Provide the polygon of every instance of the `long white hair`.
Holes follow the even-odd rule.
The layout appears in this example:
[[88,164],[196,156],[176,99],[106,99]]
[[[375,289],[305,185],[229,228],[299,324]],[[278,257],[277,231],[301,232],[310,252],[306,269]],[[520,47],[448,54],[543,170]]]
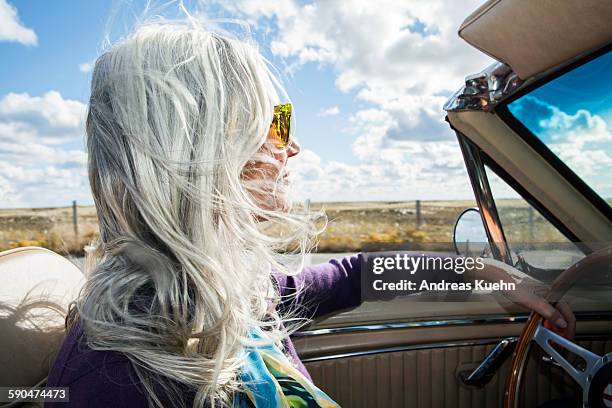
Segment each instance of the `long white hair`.
[[268,159],[257,152],[266,141],[279,91],[284,91],[254,44],[206,28],[192,18],[181,21],[156,21],[144,23],[98,58],[93,73],[87,124],[88,171],[100,226],[100,238],[87,258],[87,281],[75,308],[92,349],[120,351],[129,358],[145,388],[152,405],[161,406],[160,394],[179,395],[178,384],[195,392],[194,406],[230,404],[234,393],[242,388],[237,376],[249,327],[261,326],[272,341],[280,340],[282,319],[272,306],[278,301],[278,292],[272,284],[271,272],[296,273],[282,259],[286,251],[304,255],[317,232],[313,215],[281,211],[259,204],[252,193],[283,194],[282,187],[271,190],[264,179],[259,189],[254,179],[245,180],[242,173],[249,162]]

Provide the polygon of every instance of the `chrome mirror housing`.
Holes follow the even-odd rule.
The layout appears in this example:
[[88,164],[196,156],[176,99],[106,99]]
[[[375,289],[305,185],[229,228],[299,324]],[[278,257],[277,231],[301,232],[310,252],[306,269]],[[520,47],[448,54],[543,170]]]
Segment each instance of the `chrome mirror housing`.
[[455,222],[453,234],[453,241],[455,250],[458,255],[465,256],[480,256],[488,247],[488,240],[480,212],[477,208],[468,208],[461,213]]

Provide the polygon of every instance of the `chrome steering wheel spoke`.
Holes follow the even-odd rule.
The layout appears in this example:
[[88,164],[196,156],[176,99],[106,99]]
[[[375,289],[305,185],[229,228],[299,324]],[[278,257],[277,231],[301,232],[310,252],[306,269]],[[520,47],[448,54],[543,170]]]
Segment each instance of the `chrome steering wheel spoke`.
[[[600,361],[602,357],[588,350],[565,338],[544,327],[540,321],[533,338],[541,348],[553,358],[555,362],[569,374],[581,387],[584,390],[588,389],[591,378],[591,373],[593,369]],[[580,357],[585,361],[585,365],[584,370],[579,370],[573,365],[551,344],[552,342]]]

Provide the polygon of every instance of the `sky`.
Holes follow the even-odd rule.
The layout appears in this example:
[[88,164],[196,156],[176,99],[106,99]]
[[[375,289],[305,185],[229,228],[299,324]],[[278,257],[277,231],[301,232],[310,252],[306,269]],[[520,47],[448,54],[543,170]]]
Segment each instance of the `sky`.
[[[480,1],[406,0],[297,1],[259,0],[211,1],[200,11],[210,19],[236,19],[247,23],[262,52],[277,68],[296,111],[295,134],[302,146],[302,153],[289,161],[297,200],[328,201],[463,199],[473,197],[455,135],[444,121],[443,103],[462,85],[465,76],[478,72],[491,63],[491,59],[471,47],[457,36],[457,29],[464,18],[479,5]],[[137,2],[71,1],[36,2],[23,0],[0,0],[0,207],[46,207],[70,205],[74,199],[81,204],[92,204],[86,173],[86,156],[83,146],[83,125],[93,61],[103,48],[106,34],[112,41],[127,30],[142,4]],[[234,25],[235,29],[244,31],[244,25]]]
[[609,52],[547,83],[508,105],[510,111],[517,118],[597,193],[603,198],[612,199],[612,52]]

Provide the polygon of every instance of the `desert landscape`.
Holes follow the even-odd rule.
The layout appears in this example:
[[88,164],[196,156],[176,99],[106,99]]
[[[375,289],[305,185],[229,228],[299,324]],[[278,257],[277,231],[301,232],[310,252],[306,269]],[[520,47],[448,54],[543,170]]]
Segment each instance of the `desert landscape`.
[[[309,203],[312,210],[324,209],[328,219],[328,227],[319,237],[315,251],[325,253],[350,252],[364,250],[382,250],[393,249],[406,245],[427,244],[428,248],[438,243],[442,244],[452,242],[453,225],[464,208],[475,207],[474,201],[452,201],[420,201],[420,215],[417,215],[417,201],[391,202],[365,202]],[[76,225],[72,206],[57,208],[15,209],[0,209],[0,251],[23,246],[43,246],[61,254],[82,255],[85,246],[98,236],[98,227],[94,206],[76,206]],[[561,242],[565,240],[548,222],[522,200],[498,200],[497,205],[508,240],[512,242]]]

